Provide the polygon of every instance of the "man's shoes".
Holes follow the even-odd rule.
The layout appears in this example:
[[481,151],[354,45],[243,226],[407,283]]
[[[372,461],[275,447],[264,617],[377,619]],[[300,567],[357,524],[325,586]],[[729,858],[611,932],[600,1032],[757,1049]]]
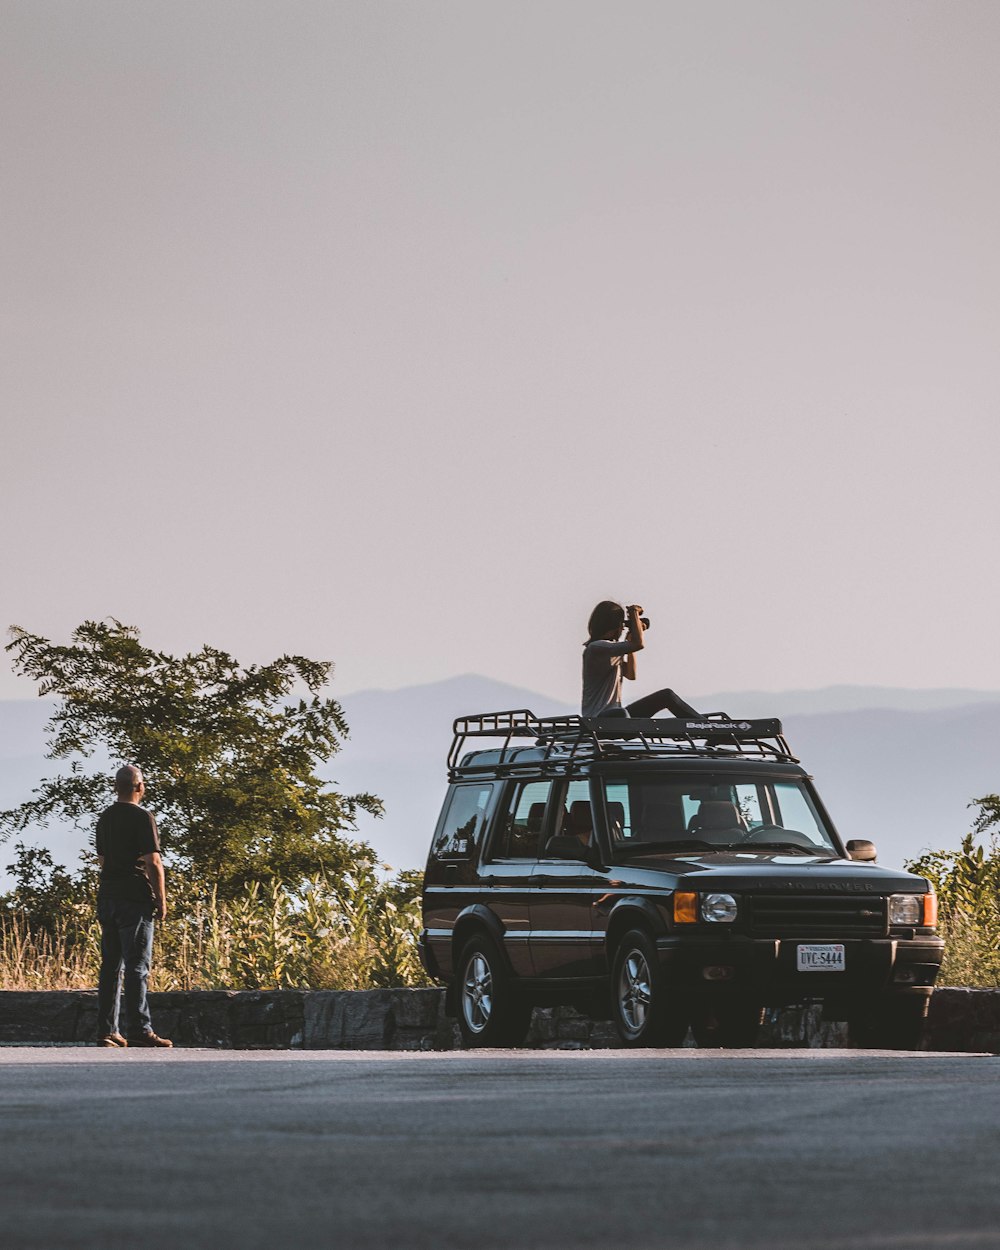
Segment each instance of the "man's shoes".
[[129,1044],[125,1037],[118,1033],[112,1033],[100,1036],[97,1040],[97,1045],[101,1047],[112,1048],[127,1048]]
[[160,1037],[151,1031],[128,1039],[127,1045],[132,1048],[170,1048],[174,1045],[171,1040]]

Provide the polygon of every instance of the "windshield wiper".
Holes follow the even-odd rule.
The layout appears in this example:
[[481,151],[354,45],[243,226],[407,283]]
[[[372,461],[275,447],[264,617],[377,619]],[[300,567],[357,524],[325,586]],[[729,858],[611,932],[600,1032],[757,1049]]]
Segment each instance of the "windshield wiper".
[[616,842],[614,850],[628,850],[647,851],[653,849],[660,851],[665,850],[669,851],[696,850],[704,849],[711,850],[720,849],[717,845],[701,839],[691,838],[683,839],[633,841]]
[[814,856],[826,854],[831,858],[835,857],[832,852],[828,852],[823,848],[808,849],[799,844],[782,841],[759,841],[755,840],[734,845],[731,849],[746,851],[752,851],[757,849],[772,850],[786,850],[809,856]]

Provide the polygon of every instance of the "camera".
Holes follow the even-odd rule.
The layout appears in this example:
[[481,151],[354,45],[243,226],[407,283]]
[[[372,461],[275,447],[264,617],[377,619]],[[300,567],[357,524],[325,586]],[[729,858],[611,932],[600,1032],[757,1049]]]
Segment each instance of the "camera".
[[[639,618],[640,625],[644,631],[650,629],[650,621],[648,616],[641,615]],[[629,605],[629,611],[631,611],[633,605]]]

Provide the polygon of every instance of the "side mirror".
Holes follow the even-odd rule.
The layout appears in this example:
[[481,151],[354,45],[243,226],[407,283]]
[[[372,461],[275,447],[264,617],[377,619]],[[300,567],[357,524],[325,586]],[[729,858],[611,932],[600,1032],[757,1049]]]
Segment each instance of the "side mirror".
[[873,862],[877,860],[877,851],[874,843],[868,840],[855,839],[846,842],[846,849],[850,860]]

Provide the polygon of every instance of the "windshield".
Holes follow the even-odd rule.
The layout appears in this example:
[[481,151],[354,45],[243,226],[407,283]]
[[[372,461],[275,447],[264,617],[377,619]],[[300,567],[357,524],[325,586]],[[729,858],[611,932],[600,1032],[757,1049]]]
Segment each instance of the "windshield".
[[696,777],[654,777],[604,780],[607,817],[613,847],[623,849],[633,846],[683,850],[726,849],[749,852],[769,850],[777,853],[839,855],[832,838],[804,785],[799,780],[755,778],[740,780],[701,774]]

